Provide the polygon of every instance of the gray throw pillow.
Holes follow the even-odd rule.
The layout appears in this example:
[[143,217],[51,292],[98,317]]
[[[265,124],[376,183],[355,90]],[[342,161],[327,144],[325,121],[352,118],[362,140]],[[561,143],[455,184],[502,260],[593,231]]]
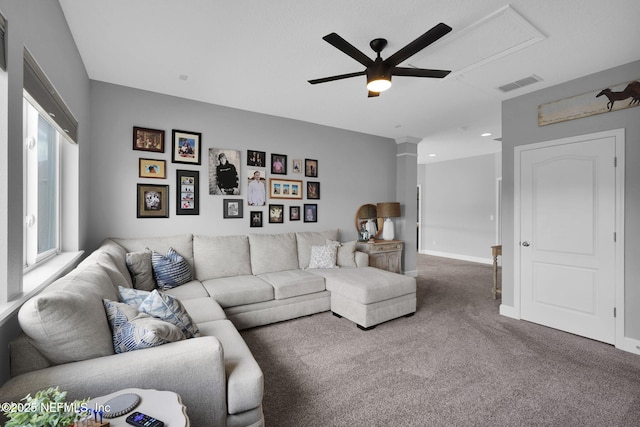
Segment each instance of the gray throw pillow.
[[126,253],[126,263],[132,278],[134,288],[149,291],[156,289],[156,283],[154,279],[151,258],[151,250],[144,250],[146,251],[134,252]]
[[357,242],[355,241],[341,243],[337,241],[327,240],[325,244],[333,244],[338,246],[337,255],[337,265],[340,267],[357,267],[355,260],[355,254]]

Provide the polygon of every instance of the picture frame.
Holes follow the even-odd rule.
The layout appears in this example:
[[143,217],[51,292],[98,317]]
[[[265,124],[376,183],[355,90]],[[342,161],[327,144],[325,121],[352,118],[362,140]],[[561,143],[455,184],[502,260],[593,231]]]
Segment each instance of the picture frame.
[[318,160],[312,159],[305,159],[305,176],[308,177],[318,177]]
[[301,217],[300,212],[300,206],[290,206],[289,209],[289,220],[292,221],[299,221]]
[[262,151],[251,150],[247,150],[247,159],[246,166],[258,167],[262,168],[265,167],[266,161],[266,152]]
[[297,174],[301,174],[302,172],[302,160],[300,159],[296,159],[292,160],[292,173]]
[[223,218],[243,218],[243,199],[223,199]]
[[133,150],[146,151],[164,153],[165,151],[165,130],[160,130],[133,126]]
[[307,199],[320,199],[320,182],[311,181],[307,181]]
[[266,198],[267,196],[266,191],[267,183],[265,170],[257,168],[248,168],[246,180],[247,190],[247,204],[250,206],[264,206],[266,203]]
[[304,204],[304,222],[317,222],[317,204]]
[[209,195],[235,196],[240,195],[241,153],[239,150],[216,148],[210,148],[208,156],[209,176]]
[[166,179],[166,160],[151,159],[145,158],[139,158],[139,178]]
[[185,170],[176,170],[176,215],[199,215],[199,171]]
[[251,211],[249,216],[250,220],[250,226],[251,228],[258,227],[263,227],[263,212],[261,211]]
[[293,180],[287,179],[269,178],[269,198],[274,199],[302,199],[302,180]]
[[271,154],[271,174],[287,175],[287,155],[279,154]]
[[137,218],[169,218],[169,185],[145,184],[137,184]]
[[284,205],[280,204],[269,204],[269,223],[284,223]]
[[202,134],[198,132],[193,132],[173,129],[172,132],[172,162],[197,165],[201,165]]

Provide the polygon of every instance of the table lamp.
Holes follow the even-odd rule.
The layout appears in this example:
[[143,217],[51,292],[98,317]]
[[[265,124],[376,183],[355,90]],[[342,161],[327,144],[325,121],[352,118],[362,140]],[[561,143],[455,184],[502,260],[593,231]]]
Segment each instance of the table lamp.
[[393,240],[395,236],[394,228],[394,224],[390,218],[399,217],[401,212],[399,202],[385,202],[377,204],[377,211],[378,217],[385,218],[384,224],[382,232],[382,240]]

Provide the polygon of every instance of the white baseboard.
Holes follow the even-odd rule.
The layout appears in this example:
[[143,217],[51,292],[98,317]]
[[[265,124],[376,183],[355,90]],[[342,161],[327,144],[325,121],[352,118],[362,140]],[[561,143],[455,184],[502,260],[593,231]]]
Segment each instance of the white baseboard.
[[502,304],[501,304],[499,309],[499,313],[504,316],[512,318],[518,320],[520,320],[520,316],[517,310],[513,306],[509,306]]
[[459,254],[450,253],[434,251],[426,250],[420,250],[420,253],[423,254],[441,257],[461,260],[466,261],[479,263],[486,264],[493,264],[493,258],[487,258],[477,257]]
[[621,346],[616,346],[618,349],[640,355],[640,340],[624,337],[623,341]]

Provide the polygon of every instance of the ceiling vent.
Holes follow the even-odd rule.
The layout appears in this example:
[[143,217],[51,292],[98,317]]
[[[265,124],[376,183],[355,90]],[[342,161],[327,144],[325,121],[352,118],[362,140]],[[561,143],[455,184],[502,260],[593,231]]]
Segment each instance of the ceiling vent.
[[509,92],[516,89],[535,83],[542,81],[542,79],[534,74],[530,76],[516,81],[499,87],[498,89],[504,92]]

